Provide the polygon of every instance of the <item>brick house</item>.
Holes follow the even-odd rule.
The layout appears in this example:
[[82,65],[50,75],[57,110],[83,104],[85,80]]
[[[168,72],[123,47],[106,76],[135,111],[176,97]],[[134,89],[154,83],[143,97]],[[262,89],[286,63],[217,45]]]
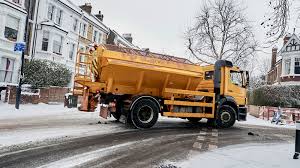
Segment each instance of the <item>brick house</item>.
[[290,35],[285,36],[282,48],[278,51],[278,48],[276,47],[273,48],[272,51],[271,68],[267,75],[267,84],[272,85],[300,85],[300,40],[298,36],[294,34]]

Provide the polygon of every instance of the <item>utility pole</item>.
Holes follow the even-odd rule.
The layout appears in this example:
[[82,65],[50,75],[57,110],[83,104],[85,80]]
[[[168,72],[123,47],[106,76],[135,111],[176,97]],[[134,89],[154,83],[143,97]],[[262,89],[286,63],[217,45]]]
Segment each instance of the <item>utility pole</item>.
[[[23,75],[24,62],[25,56],[25,47],[22,52],[21,61],[21,65],[19,78],[19,82],[16,92],[16,101],[15,108],[18,109],[19,109],[20,102],[21,98],[21,91]],[[29,14],[31,11],[30,12],[31,7],[30,6],[30,1],[32,0],[29,0],[28,3],[28,8],[25,24],[25,29],[24,36],[25,46],[26,48],[27,36],[28,32],[27,32],[29,21]]]

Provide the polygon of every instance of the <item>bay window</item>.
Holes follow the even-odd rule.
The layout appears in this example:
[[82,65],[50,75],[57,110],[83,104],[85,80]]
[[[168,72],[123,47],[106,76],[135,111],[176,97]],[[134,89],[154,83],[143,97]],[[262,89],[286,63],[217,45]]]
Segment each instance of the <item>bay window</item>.
[[296,74],[300,74],[300,58],[295,58],[295,62],[294,73]]
[[103,36],[102,38],[102,33],[99,33],[98,44],[101,44],[102,40]]
[[291,67],[290,69],[291,65],[291,59],[288,59],[284,61],[284,69],[285,75],[289,75],[290,73],[290,71]]
[[48,31],[44,31],[43,33],[42,46],[42,50],[44,51],[48,51],[49,39],[49,32]]
[[75,50],[75,44],[73,43],[71,43],[70,48],[69,55],[69,59],[72,60],[73,60],[73,59],[75,52],[76,48]]
[[87,25],[86,24],[82,24],[81,33],[79,34],[83,37],[87,37],[86,36]]
[[74,20],[73,27],[73,31],[76,32],[77,31],[78,23],[78,19],[75,18]]
[[14,60],[9,58],[2,57],[1,59],[0,70],[0,82],[7,82],[11,83],[12,81],[13,72],[14,66]]
[[63,38],[62,36],[56,36],[56,37],[53,42],[53,53],[60,55],[62,54],[62,50]]
[[18,37],[19,27],[19,22],[20,20],[14,17],[8,15],[6,21],[6,23],[4,33],[5,38],[9,40],[14,42],[17,41]]
[[94,31],[93,42],[97,42],[96,43],[98,42],[97,38],[98,40],[98,31],[94,30],[96,31]]

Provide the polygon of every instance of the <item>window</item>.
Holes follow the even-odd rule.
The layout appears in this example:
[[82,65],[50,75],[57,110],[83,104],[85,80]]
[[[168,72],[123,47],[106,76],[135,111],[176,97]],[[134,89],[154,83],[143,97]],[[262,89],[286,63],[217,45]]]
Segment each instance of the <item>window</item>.
[[214,71],[206,71],[205,74],[205,80],[209,80],[213,79],[214,73]]
[[288,52],[295,51],[299,51],[300,49],[300,44],[297,43],[295,39],[292,39],[290,43],[286,46],[286,50],[284,51]]
[[82,24],[81,32],[80,35],[84,37],[86,37],[86,31],[87,25],[86,24]]
[[74,55],[75,51],[75,44],[71,44],[70,46],[69,57],[70,60],[73,60]]
[[14,65],[14,60],[12,59],[7,58],[3,57],[1,58],[0,71],[0,82],[10,82],[11,84],[12,80]]
[[62,15],[63,11],[61,10],[57,10],[56,17],[56,24],[61,25],[62,17]]
[[75,31],[77,31],[78,23],[78,19],[75,18],[74,20],[73,27],[73,31],[77,32]]
[[97,38],[98,40],[98,31],[94,30],[96,31],[94,31],[93,42],[98,42]]
[[102,33],[99,33],[98,44],[101,44],[102,40]]
[[49,37],[49,32],[48,31],[44,31],[43,33],[42,46],[42,50],[44,51],[48,51]]
[[21,0],[13,0],[11,1],[17,4],[21,4]]
[[55,53],[59,55],[63,54],[62,53],[62,49],[63,37],[61,36],[57,36],[55,40],[53,42],[53,53]]
[[295,58],[295,66],[294,73],[296,74],[300,74],[300,58]]
[[54,6],[50,4],[49,3],[48,10],[48,18],[49,20],[53,20],[54,18],[54,14],[55,6]]
[[291,60],[289,59],[287,60],[285,60],[284,65],[285,75],[291,74],[290,73]]
[[231,83],[237,85],[237,86],[241,86],[242,88],[243,84],[243,77],[241,72],[231,71],[230,73],[230,77]]
[[11,41],[17,41],[18,36],[19,24],[19,19],[16,18],[8,15],[6,21],[5,29],[4,34],[5,38]]

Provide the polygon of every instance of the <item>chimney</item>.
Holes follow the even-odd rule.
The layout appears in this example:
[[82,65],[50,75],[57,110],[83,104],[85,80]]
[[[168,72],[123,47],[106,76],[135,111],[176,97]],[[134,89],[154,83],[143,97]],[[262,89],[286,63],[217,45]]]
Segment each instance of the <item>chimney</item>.
[[86,3],[83,5],[79,6],[81,9],[90,14],[91,14],[92,11],[92,7],[91,3]]
[[291,36],[292,35],[288,34],[284,37],[283,41],[283,45],[284,45],[288,42],[291,37]]
[[277,47],[273,47],[272,50],[272,57],[271,64],[271,68],[274,68],[275,67],[277,54],[278,48]]
[[125,33],[127,34],[123,34],[123,36],[128,42],[132,43],[133,41],[132,35],[129,33]]
[[104,15],[100,13],[102,12],[100,10],[97,15],[96,13],[95,15],[99,20],[103,22]]

